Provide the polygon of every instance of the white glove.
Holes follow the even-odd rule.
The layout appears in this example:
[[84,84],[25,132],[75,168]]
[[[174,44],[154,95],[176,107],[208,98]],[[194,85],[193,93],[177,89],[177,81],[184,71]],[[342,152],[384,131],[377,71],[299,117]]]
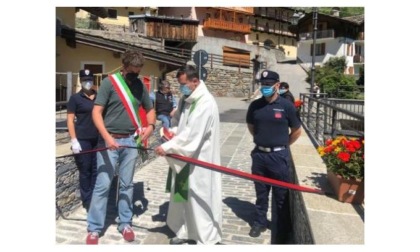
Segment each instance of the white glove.
[[74,154],[80,153],[82,150],[81,146],[80,145],[80,144],[76,138],[72,139],[71,140],[71,145],[72,143],[71,149]]

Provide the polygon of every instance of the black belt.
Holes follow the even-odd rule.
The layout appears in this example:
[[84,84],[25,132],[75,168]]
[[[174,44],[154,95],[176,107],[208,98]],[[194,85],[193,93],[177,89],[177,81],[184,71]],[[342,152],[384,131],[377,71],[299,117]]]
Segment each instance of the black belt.
[[258,146],[257,144],[256,148],[261,151],[266,152],[274,152],[278,151],[285,150],[287,146],[282,146],[270,147]]

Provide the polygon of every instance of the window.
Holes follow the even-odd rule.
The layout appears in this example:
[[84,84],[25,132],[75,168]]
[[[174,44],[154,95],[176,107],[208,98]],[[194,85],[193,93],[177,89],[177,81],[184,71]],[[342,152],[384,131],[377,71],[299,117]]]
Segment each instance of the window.
[[[319,43],[321,44],[316,44],[315,51],[315,56],[325,55],[325,43]],[[312,57],[313,53],[312,53],[313,51],[313,44],[311,44],[311,49],[310,54]]]
[[134,12],[130,11],[128,13],[129,16],[134,15]]
[[250,66],[250,52],[248,51],[237,48],[233,48],[224,46],[223,49],[223,65],[225,66],[229,66],[245,68],[249,68]]
[[117,17],[117,10],[113,9],[108,9],[108,18],[111,18],[116,19]]

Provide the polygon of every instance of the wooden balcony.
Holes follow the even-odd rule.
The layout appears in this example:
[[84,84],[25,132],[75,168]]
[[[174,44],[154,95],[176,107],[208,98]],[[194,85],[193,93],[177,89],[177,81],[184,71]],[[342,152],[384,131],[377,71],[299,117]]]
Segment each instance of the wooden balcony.
[[248,34],[251,32],[251,25],[247,24],[236,23],[222,20],[214,19],[208,19],[204,21],[203,29],[213,29],[229,31]]
[[216,8],[230,11],[238,12],[246,14],[250,14],[253,15],[254,13],[254,8],[252,7],[218,7]]

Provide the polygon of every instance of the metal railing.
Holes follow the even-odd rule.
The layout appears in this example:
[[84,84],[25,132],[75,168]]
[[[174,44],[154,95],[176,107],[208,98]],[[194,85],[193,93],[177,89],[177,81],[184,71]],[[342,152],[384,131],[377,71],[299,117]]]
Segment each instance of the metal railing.
[[318,94],[310,93],[301,94],[300,93],[300,100],[304,102],[300,110],[300,117],[303,124],[311,138],[315,141],[317,145],[324,145],[325,141],[330,138],[334,138],[340,135],[351,137],[364,137],[364,100],[333,99],[327,98],[325,93]]
[[[325,30],[317,31],[316,33],[316,37],[317,39],[334,38],[334,30],[330,29],[332,30]],[[313,32],[308,32],[304,33],[300,33],[299,35],[299,39],[300,41],[305,40],[313,40]]]

